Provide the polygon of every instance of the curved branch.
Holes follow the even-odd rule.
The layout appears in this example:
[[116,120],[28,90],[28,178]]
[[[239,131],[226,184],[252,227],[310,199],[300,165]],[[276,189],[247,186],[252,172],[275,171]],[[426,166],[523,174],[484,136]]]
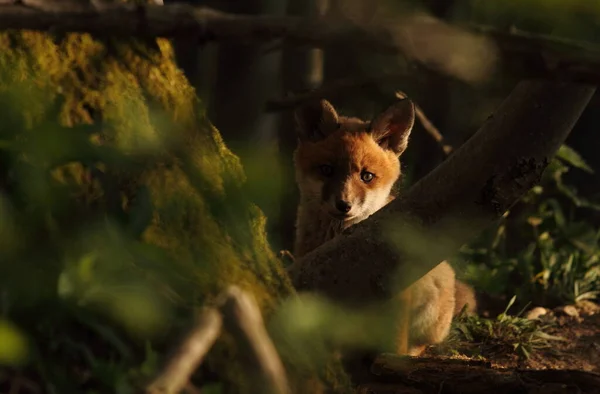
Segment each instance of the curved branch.
[[[296,262],[289,271],[298,290],[318,291],[336,299],[361,303],[383,297],[388,298],[396,291],[412,283],[458,250],[461,245],[467,242],[496,220],[527,191],[537,183],[544,169],[568,135],[595,91],[594,87],[561,83],[546,83],[539,81],[525,81],[518,84],[511,94],[473,137],[451,155],[446,161],[412,187],[402,198],[394,201],[367,220],[350,228],[343,234],[324,244]],[[399,269],[403,274],[400,284],[393,280]]]

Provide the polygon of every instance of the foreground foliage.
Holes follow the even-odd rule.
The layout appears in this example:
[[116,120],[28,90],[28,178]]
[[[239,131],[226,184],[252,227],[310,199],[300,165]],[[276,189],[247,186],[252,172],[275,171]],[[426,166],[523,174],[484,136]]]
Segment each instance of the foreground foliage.
[[544,306],[554,306],[594,299],[600,294],[600,224],[590,220],[590,214],[600,211],[600,205],[579,195],[575,189],[564,182],[563,177],[570,170],[592,171],[581,157],[564,145],[545,173],[540,185],[534,188],[511,209],[496,226],[490,229],[478,239],[462,248],[456,264],[465,268],[465,276],[481,291],[494,295],[517,296],[517,301]]
[[482,353],[504,355],[513,353],[526,360],[533,352],[548,348],[552,345],[552,341],[565,340],[560,337],[548,334],[546,331],[551,327],[551,323],[547,323],[536,319],[528,319],[522,316],[522,311],[514,315],[507,313],[517,298],[513,297],[504,311],[493,319],[476,316],[459,315],[453,323],[452,331],[442,350],[449,350],[460,342],[468,344],[468,356],[474,358],[480,357]]
[[[25,32],[0,35],[0,99],[3,119],[0,129],[0,285],[2,292],[2,320],[0,324],[0,361],[14,370],[1,378],[8,389],[20,373],[42,385],[41,391],[53,393],[86,392],[129,392],[156,370],[165,340],[189,320],[196,306],[210,303],[220,290],[232,282],[252,292],[267,315],[274,309],[279,298],[293,292],[281,265],[267,244],[262,213],[244,197],[244,175],[238,159],[226,148],[219,135],[206,118],[192,88],[174,63],[170,43],[159,40],[149,48],[137,43],[120,44],[95,40],[87,35],[72,34],[55,40],[44,34]],[[224,339],[208,361],[224,380],[243,387],[239,363],[230,355],[234,347]]]

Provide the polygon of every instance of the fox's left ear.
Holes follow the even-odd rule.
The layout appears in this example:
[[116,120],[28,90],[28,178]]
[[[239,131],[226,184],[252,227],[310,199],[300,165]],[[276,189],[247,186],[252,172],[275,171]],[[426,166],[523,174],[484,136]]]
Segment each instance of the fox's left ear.
[[310,141],[315,142],[326,138],[331,133],[337,129],[339,125],[338,123],[339,119],[337,112],[329,101],[323,99],[311,102],[299,108],[295,112],[295,118],[297,126],[298,135],[301,141]]
[[408,99],[404,99],[392,105],[375,118],[372,122],[370,127],[370,131],[373,137],[382,148],[391,150],[399,156],[404,152],[407,147],[409,137],[415,122],[415,107],[412,101]]

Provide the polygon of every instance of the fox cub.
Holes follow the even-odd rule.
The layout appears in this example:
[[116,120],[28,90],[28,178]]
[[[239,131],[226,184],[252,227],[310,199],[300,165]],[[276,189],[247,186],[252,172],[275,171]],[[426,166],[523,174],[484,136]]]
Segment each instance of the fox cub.
[[[294,156],[296,179],[300,192],[300,202],[298,207],[294,251],[295,258],[301,257],[332,238],[344,229],[365,219],[393,200],[392,187],[400,179],[401,171],[399,158],[407,147],[409,137],[415,121],[415,109],[411,100],[405,99],[395,103],[369,122],[356,118],[340,116],[329,102],[325,100],[309,104],[297,110],[295,114],[299,140]],[[467,312],[474,313],[475,301],[473,290],[465,284],[456,280],[454,271],[448,263],[444,261],[426,275],[398,295],[403,325],[398,327],[397,352],[401,354],[419,355],[427,345],[441,342],[448,335],[452,318],[467,304]]]

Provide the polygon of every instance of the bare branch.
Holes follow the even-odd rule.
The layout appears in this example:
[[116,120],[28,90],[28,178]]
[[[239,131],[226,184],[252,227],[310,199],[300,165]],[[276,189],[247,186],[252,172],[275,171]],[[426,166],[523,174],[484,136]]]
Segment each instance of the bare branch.
[[221,333],[222,323],[221,315],[214,309],[206,309],[200,314],[196,323],[193,328],[181,343],[174,353],[169,359],[159,375],[146,387],[146,394],[174,393],[178,393],[188,384],[189,378],[199,365]]
[[[350,228],[343,234],[324,244],[297,261],[289,271],[297,289],[317,291],[339,300],[361,303],[380,298],[389,298],[396,291],[407,286],[425,274],[497,219],[528,190],[537,183],[543,171],[572,128],[595,91],[592,87],[560,83],[546,83],[539,81],[526,81],[520,83],[481,129],[437,168],[414,185],[407,193],[364,221]],[[399,286],[393,281],[394,275],[400,268],[403,274],[402,282]]]
[[[425,114],[421,107],[415,103],[415,109],[416,115],[425,131],[436,141],[444,153],[445,155],[449,155],[453,149],[451,145],[445,144],[443,136],[435,126],[429,119]],[[403,99],[408,97],[408,95],[401,91],[396,91],[396,97]]]
[[265,328],[261,313],[255,301],[252,296],[232,285],[226,293],[222,308],[225,324],[228,331],[232,333],[243,355],[252,374],[255,378],[252,383],[256,385],[253,392],[269,394],[287,394],[291,392],[283,365],[275,348]]
[[221,333],[222,326],[232,334],[242,354],[253,377],[254,389],[256,393],[277,394],[288,394],[290,391],[284,367],[274,346],[266,331],[260,310],[252,296],[235,286],[231,286],[221,296],[218,302],[219,310],[207,308],[200,314],[194,327],[181,342],[158,375],[146,388],[145,394],[155,394],[176,393],[187,387],[188,391],[192,391],[192,387],[189,383],[189,378],[199,365]]

